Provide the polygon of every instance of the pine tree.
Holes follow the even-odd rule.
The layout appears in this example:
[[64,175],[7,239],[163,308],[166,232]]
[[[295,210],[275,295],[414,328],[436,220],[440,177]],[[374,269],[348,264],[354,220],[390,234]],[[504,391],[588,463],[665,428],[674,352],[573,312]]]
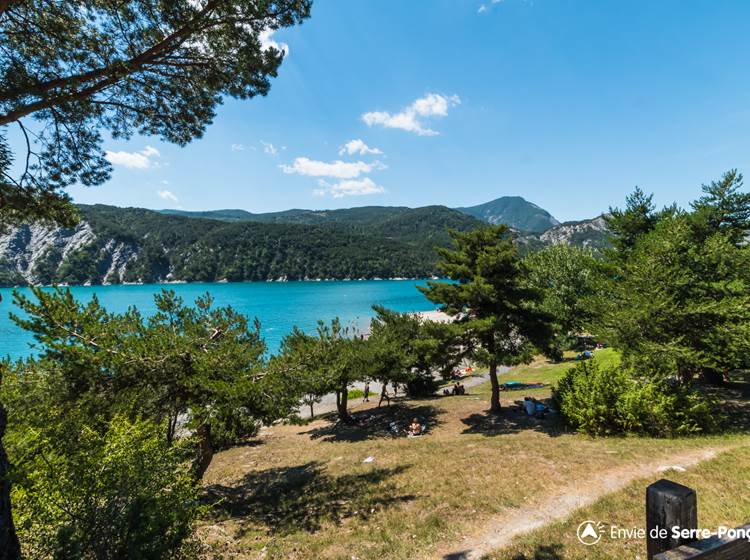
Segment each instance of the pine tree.
[[[64,189],[71,184],[98,185],[108,180],[111,168],[102,149],[102,130],[117,138],[128,138],[135,133],[158,136],[181,146],[202,135],[224,97],[245,99],[267,94],[284,56],[281,50],[263,45],[262,33],[301,23],[310,14],[311,0],[207,0],[198,2],[189,0],[123,2],[54,2],[28,0],[0,2],[0,219],[1,226],[27,219],[46,219],[69,224],[76,218]],[[14,126],[25,142],[14,158],[4,128]],[[15,158],[18,172],[10,165]]]
[[474,358],[488,365],[492,389],[490,410],[495,413],[500,411],[499,384],[497,376],[498,365],[514,365],[530,361],[536,351],[547,347],[552,337],[551,318],[540,309],[541,293],[529,286],[526,269],[519,257],[507,225],[486,227],[466,233],[452,232],[453,248],[440,250],[441,260],[439,267],[452,282],[429,281],[427,287],[421,289],[430,300],[440,305],[442,310],[451,315],[462,329],[462,336],[470,346]]

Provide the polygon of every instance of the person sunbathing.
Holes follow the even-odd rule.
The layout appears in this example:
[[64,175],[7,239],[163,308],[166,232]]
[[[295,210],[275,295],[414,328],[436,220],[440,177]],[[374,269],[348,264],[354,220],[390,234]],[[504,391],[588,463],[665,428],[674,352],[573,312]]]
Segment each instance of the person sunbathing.
[[414,418],[408,429],[408,435],[413,436],[421,435],[422,431],[422,426],[416,417]]

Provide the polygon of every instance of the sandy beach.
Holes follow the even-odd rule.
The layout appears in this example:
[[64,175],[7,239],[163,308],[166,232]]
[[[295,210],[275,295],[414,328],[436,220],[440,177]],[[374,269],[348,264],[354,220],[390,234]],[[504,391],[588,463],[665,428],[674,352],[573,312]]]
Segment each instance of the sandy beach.
[[437,322],[446,323],[452,320],[451,316],[439,310],[429,311],[417,312],[416,315],[418,315],[424,319]]

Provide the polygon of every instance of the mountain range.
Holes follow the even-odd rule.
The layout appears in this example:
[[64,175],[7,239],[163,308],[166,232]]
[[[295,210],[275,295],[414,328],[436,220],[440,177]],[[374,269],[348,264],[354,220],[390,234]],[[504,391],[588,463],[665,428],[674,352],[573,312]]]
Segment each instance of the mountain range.
[[[171,209],[161,210],[162,214],[211,219],[231,222],[250,221],[269,223],[295,223],[313,225],[340,223],[352,224],[357,223],[371,225],[395,215],[401,215],[413,209],[405,207],[391,207],[369,206],[348,209],[332,210],[312,210],[294,209],[278,212],[254,214],[244,210],[233,209],[206,211],[188,211]],[[560,223],[547,211],[519,196],[506,196],[479,205],[453,209],[459,212],[491,224],[504,223],[519,231],[535,233],[541,233]]]
[[448,228],[467,231],[487,222],[509,224],[523,250],[534,250],[552,243],[567,243],[595,248],[606,245],[606,229],[602,218],[561,224],[545,210],[519,197],[503,197],[479,206],[453,209],[438,205],[417,208],[376,206],[320,211],[295,209],[279,212],[256,214],[241,210],[221,210],[198,212],[175,210],[158,211],[97,205],[78,205],[81,221],[72,229],[48,227],[40,224],[23,225],[0,235],[0,285],[94,284],[187,281],[234,281],[426,277],[438,274],[436,248],[450,244]]

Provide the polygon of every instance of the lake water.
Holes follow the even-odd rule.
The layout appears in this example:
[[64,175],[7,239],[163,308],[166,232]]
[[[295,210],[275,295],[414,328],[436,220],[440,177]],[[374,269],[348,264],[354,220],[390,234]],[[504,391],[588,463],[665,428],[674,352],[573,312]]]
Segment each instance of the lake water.
[[[236,310],[251,318],[256,317],[261,321],[261,332],[271,352],[277,349],[281,340],[295,325],[308,332],[313,332],[319,319],[327,321],[338,316],[344,325],[352,324],[359,328],[365,328],[373,314],[372,305],[379,304],[396,311],[404,312],[433,310],[437,308],[416,289],[416,285],[426,285],[424,280],[384,280],[378,281],[266,282],[240,283],[206,283],[162,285],[118,285],[69,288],[78,299],[86,301],[95,293],[103,306],[110,311],[123,312],[130,306],[135,306],[145,314],[154,313],[153,295],[165,288],[172,289],[188,303],[208,292],[214,297],[216,306],[230,305]],[[12,302],[12,289],[0,288],[0,356],[15,358],[25,357],[35,352],[30,346],[34,339],[10,320],[9,313],[20,311]],[[29,293],[29,289],[20,289],[20,293]]]

